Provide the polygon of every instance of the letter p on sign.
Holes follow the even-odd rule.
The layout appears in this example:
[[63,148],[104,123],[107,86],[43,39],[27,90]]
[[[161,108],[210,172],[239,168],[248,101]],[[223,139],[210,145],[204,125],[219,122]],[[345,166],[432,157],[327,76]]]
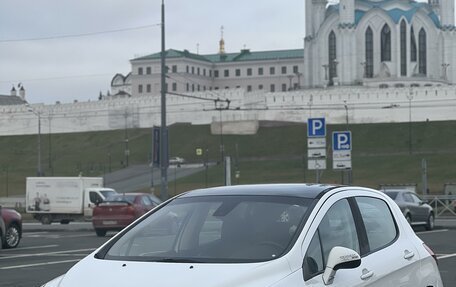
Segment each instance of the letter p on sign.
[[307,136],[310,137],[325,137],[326,135],[326,131],[325,118],[310,118],[308,119],[307,128]]
[[351,132],[349,131],[345,131],[341,132],[333,132],[333,150],[336,151],[347,150],[351,150]]

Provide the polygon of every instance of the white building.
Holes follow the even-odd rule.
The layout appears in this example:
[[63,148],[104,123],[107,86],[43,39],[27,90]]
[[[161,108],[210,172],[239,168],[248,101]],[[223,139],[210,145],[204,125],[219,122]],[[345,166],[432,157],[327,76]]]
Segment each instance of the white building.
[[394,86],[399,87],[406,86],[450,84],[456,83],[456,53],[455,0],[430,0],[426,3],[409,0],[341,0],[339,4],[329,5],[327,0],[307,0],[306,5],[306,28],[304,66],[305,87],[323,87],[329,85],[364,85],[382,87]]
[[[274,92],[294,90],[302,86],[302,75],[304,64],[303,57],[304,53],[303,49],[253,52],[245,48],[238,53],[225,53],[223,38],[220,42],[220,50],[218,54],[202,55],[192,53],[186,50],[182,51],[170,49],[166,51],[167,80],[167,92],[181,93],[243,88],[249,92],[258,90],[268,92]],[[113,78],[111,86],[112,94],[117,94],[119,85],[123,85],[125,78],[129,79],[130,94],[134,97],[144,95],[159,95],[161,90],[161,53],[157,53],[131,60],[132,72],[126,77],[118,74]]]

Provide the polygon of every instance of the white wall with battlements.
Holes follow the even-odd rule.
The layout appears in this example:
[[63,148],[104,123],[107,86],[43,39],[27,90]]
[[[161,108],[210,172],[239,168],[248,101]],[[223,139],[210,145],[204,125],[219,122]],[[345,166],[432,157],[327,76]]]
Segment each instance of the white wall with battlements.
[[[243,90],[226,90],[218,92],[194,93],[193,96],[209,99],[231,99],[229,110],[217,110],[213,101],[171,95],[167,96],[167,123],[170,125],[174,123],[210,124],[214,122],[225,121],[271,121],[306,122],[308,117],[325,117],[328,124],[339,124],[348,122],[351,124],[420,121],[433,121],[456,120],[456,89],[452,86],[442,86],[438,87],[390,88],[383,89],[360,87],[340,87],[329,89],[319,89],[274,93],[252,92],[248,93]],[[67,133],[110,130],[130,128],[147,128],[160,125],[160,96],[140,97],[50,105],[37,104],[14,106],[0,106],[0,135],[13,135],[36,134],[38,130],[38,114],[42,134],[55,133]]]

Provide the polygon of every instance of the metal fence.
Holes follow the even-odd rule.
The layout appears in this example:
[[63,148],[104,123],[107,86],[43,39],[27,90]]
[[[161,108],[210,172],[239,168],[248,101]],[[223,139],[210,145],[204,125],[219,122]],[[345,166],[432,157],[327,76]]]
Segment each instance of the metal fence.
[[429,202],[427,203],[429,204],[433,207],[435,215],[436,218],[449,215],[450,216],[456,216],[456,195],[425,195],[421,197]]

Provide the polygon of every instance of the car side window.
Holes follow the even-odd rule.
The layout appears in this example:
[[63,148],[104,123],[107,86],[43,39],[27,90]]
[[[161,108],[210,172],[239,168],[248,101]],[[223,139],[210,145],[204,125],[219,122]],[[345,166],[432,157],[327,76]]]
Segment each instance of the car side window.
[[410,194],[410,195],[415,203],[419,203],[423,201],[418,197],[418,196],[414,194]]
[[369,244],[370,251],[378,250],[384,247],[394,241],[398,234],[397,227],[387,203],[380,199],[368,197],[357,197],[356,199],[365,227]]
[[327,212],[320,223],[317,231],[314,235],[305,257],[304,266],[304,271],[309,273],[304,275],[306,280],[316,274],[324,270],[330,252],[332,248],[337,246],[349,248],[359,253],[360,251],[358,237],[354,220],[349,203],[345,198],[335,203]]
[[154,205],[153,204],[149,197],[147,196],[142,196],[142,200],[141,198],[143,205],[148,206]]
[[404,193],[403,196],[405,202],[413,203],[414,201],[412,197],[409,193]]
[[101,202],[103,201],[100,195],[97,193],[93,191],[89,192],[89,199],[91,203],[96,203],[98,202],[96,201]]

